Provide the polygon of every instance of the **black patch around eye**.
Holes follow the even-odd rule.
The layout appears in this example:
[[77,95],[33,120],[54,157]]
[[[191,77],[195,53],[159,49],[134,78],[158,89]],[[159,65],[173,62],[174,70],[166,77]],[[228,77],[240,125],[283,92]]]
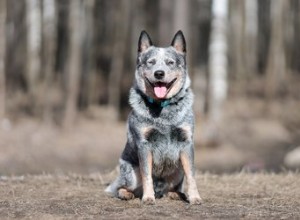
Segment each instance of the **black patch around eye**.
[[154,54],[153,50],[151,50],[146,53],[141,55],[140,58],[141,63],[140,64],[146,65],[149,59],[153,58],[153,52]]

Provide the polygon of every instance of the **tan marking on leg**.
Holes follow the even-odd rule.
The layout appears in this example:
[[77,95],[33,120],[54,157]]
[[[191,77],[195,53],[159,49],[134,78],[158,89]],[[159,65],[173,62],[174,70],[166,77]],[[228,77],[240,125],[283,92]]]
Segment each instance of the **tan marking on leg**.
[[184,124],[181,126],[180,127],[184,133],[187,140],[190,141],[192,140],[192,130],[191,125]]
[[187,193],[188,199],[191,204],[201,204],[201,198],[199,194],[194,176],[194,175],[192,172],[192,164],[190,160],[190,159],[186,153],[182,152],[180,155],[181,162],[187,179]]
[[152,127],[145,127],[141,128],[141,133],[143,138],[146,139],[147,139],[152,129]]
[[134,194],[126,189],[124,188],[120,188],[118,191],[118,197],[121,199],[125,200],[129,200],[134,199]]
[[141,172],[143,187],[143,195],[142,199],[143,203],[148,204],[154,204],[155,202],[154,190],[153,186],[152,171],[152,155],[150,152],[147,157],[147,166],[148,170],[146,175],[141,167]]

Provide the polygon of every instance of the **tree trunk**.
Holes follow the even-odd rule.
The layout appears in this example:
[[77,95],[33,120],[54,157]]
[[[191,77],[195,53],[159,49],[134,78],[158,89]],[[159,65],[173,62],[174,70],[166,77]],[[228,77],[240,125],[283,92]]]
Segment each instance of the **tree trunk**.
[[300,47],[298,46],[296,47],[294,46],[299,44],[300,34],[300,1],[298,0],[291,0],[293,1],[289,1],[289,15],[291,14],[290,18],[287,24],[288,32],[289,39],[287,40],[288,44],[288,51],[289,59],[288,59],[292,72],[300,74],[300,61],[299,63],[300,57]]
[[[175,0],[173,4],[174,4],[174,16],[173,14],[174,20],[174,26],[173,30],[174,34],[179,30],[182,30],[184,34],[186,41],[189,42],[189,29],[188,31],[189,23],[189,1],[181,0]],[[181,16],[176,16],[176,15],[180,15]]]
[[209,54],[209,88],[210,89],[209,96],[209,103],[208,122],[203,139],[207,142],[211,144],[217,142],[219,138],[218,126],[221,120],[223,104],[227,96],[227,24],[228,2],[227,0],[213,0],[212,7],[212,16],[213,16],[211,33],[210,37]]
[[119,9],[115,14],[116,18],[116,23],[115,36],[114,40],[115,44],[113,50],[112,57],[113,57],[111,65],[111,70],[109,76],[108,88],[109,96],[108,104],[112,109],[115,113],[115,120],[119,120],[120,103],[121,79],[124,69],[124,61],[126,45],[128,37],[128,33],[130,17],[130,0],[124,0],[120,2]]
[[136,63],[137,55],[138,41],[141,31],[145,28],[144,25],[146,21],[145,15],[144,13],[140,13],[144,10],[145,4],[145,0],[141,0],[136,2],[136,9],[138,10],[132,10],[132,18],[130,23],[132,32],[131,35],[131,59],[132,64],[135,64]]
[[222,108],[223,103],[227,96],[227,31],[227,16],[228,4],[227,0],[214,0],[212,6],[213,17],[211,34],[209,50],[209,57],[210,89],[210,117],[213,121],[217,121],[221,118]]
[[282,89],[285,83],[286,61],[285,51],[284,46],[283,17],[286,6],[287,1],[277,0],[273,0],[271,3],[271,18],[272,22],[271,31],[271,39],[267,63],[266,74],[266,83],[265,92],[267,99],[271,99],[278,93],[280,89]]
[[244,41],[246,45],[245,46],[245,59],[247,68],[246,69],[246,73],[247,77],[250,77],[257,73],[258,69],[257,68],[257,48],[258,20],[257,15],[258,17],[258,5],[257,1],[253,0],[246,0],[245,5],[245,14],[246,18],[245,29],[246,33],[245,34],[245,39]]
[[230,50],[232,50],[232,67],[233,71],[232,71],[234,78],[238,79],[242,79],[245,78],[245,74],[247,71],[247,66],[245,65],[246,61],[245,56],[246,53],[245,48],[245,3],[244,1],[236,0],[231,0],[229,1],[230,5],[230,16],[231,20],[230,22],[231,26],[230,37],[231,41]]
[[0,120],[5,117],[6,100],[5,102],[6,94],[5,72],[5,66],[6,42],[6,15],[7,9],[6,4],[6,0],[0,0]]
[[208,68],[207,64],[209,59],[208,52],[211,29],[212,14],[211,9],[212,0],[205,0],[200,2],[195,2],[190,5],[190,14],[192,14],[191,20],[193,21],[190,30],[193,30],[193,34],[190,34],[190,41],[191,51],[188,51],[191,55],[190,59],[193,59],[192,63],[195,69],[193,70],[192,75],[193,91],[195,95],[194,108],[196,114],[200,120],[204,119],[206,114],[208,113],[209,93],[209,88],[208,83],[209,79]]
[[51,123],[53,119],[52,111],[53,105],[53,97],[52,99],[53,93],[52,93],[54,82],[54,63],[56,43],[56,15],[55,0],[43,0],[42,28],[42,47],[43,67],[44,77],[43,88],[44,92],[43,93],[44,97],[43,102],[43,118],[46,123]]
[[27,40],[27,80],[29,90],[30,102],[33,109],[36,110],[35,107],[36,101],[36,97],[39,93],[37,90],[38,82],[38,78],[41,72],[41,61],[40,57],[41,47],[41,5],[39,0],[26,0],[27,18],[27,35],[28,33]]
[[[189,18],[190,5],[190,1],[180,0],[175,0],[173,4],[174,4],[174,12],[173,16],[174,20],[173,32],[174,35],[178,30],[182,30],[187,43],[187,58],[188,66],[190,67],[194,66],[192,64],[192,59],[190,59],[191,50],[190,37],[190,31],[189,29],[190,25]],[[167,33],[169,34],[167,35],[171,34],[173,33]],[[190,71],[192,71],[191,68]],[[179,15],[181,16],[176,16]]]
[[[172,34],[171,34],[173,30],[173,27],[172,23],[174,19],[173,18],[174,2],[171,0],[163,0],[159,1],[159,25],[158,29],[159,33],[159,44],[162,46],[169,46],[171,42],[171,37],[174,35]],[[179,16],[177,16],[181,18],[183,17]]]
[[262,76],[266,71],[267,61],[268,57],[268,53],[270,45],[271,27],[270,4],[272,3],[271,0],[267,0],[261,1],[257,0],[258,8],[258,25],[257,52],[257,65],[258,71]]
[[83,5],[85,13],[85,22],[84,33],[83,46],[84,44],[83,51],[83,64],[82,69],[81,88],[79,102],[80,107],[85,108],[89,106],[93,102],[92,98],[93,94],[97,89],[95,82],[96,78],[95,63],[93,57],[95,54],[95,48],[93,44],[94,40],[94,28],[96,27],[94,24],[94,14],[95,0],[89,0],[87,1],[83,1]]
[[69,54],[68,52],[69,57],[67,69],[66,102],[64,119],[63,126],[66,129],[70,128],[74,123],[77,111],[77,105],[79,86],[79,82],[81,70],[81,57],[82,34],[82,29],[83,25],[81,21],[82,21],[81,0],[71,0],[70,3],[70,12],[68,24],[69,24],[70,39]]

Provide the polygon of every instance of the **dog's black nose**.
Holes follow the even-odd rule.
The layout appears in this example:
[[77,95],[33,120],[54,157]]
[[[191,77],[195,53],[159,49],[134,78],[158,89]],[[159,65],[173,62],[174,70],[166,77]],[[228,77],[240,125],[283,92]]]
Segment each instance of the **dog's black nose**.
[[156,71],[154,73],[155,78],[158,79],[162,79],[164,77],[165,73],[164,71],[160,70]]

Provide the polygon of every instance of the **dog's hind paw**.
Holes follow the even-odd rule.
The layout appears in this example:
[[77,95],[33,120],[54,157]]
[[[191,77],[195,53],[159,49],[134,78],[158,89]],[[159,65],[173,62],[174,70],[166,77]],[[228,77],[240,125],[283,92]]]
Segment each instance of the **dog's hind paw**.
[[154,205],[155,203],[155,198],[153,197],[143,197],[142,199],[142,203],[146,205]]
[[180,200],[181,198],[179,194],[177,193],[179,192],[168,192],[167,197],[173,200]]
[[123,200],[130,200],[135,198],[133,193],[125,189],[122,188],[118,190],[118,197]]
[[187,201],[187,198],[185,194],[181,192],[168,192],[167,197],[173,200],[182,200]]

